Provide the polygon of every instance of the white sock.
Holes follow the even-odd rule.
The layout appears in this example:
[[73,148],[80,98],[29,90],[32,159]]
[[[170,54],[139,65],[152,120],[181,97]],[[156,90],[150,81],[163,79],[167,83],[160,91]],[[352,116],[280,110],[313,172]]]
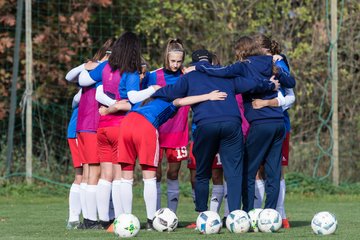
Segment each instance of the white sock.
[[282,219],[286,219],[286,216],[284,204],[285,199],[286,187],[285,181],[283,178],[280,182],[280,189],[277,204],[276,210],[279,212],[282,218]]
[[153,178],[149,179],[143,179],[144,183],[144,194],[143,192],[146,207],[147,217],[149,219],[153,219],[156,211],[156,206],[157,202],[156,197],[157,199],[157,189],[156,178]]
[[79,221],[79,217],[81,213],[80,191],[80,185],[78,184],[73,183],[71,186],[69,194],[69,217],[68,221],[70,222],[74,222]]
[[120,214],[124,213],[121,203],[121,198],[123,194],[121,192],[121,180],[114,180],[112,183],[112,200],[115,214],[115,218],[117,218]]
[[210,208],[209,206],[210,211],[220,212],[219,211],[224,195],[224,186],[222,185],[213,185],[212,192],[212,194],[210,202]]
[[262,208],[263,201],[264,197],[265,189],[264,184],[264,180],[255,180],[255,193],[254,204],[254,208]]
[[112,198],[112,192],[110,195],[109,213],[109,219],[111,220],[115,219],[115,212],[113,203]]
[[133,192],[132,194],[133,179],[129,180],[125,179],[122,178],[121,180],[120,187],[121,197],[120,199],[122,208],[124,213],[129,214],[133,213],[132,212],[132,206]]
[[97,214],[96,197],[97,185],[87,185],[86,192],[86,205],[87,209],[88,219],[93,221],[97,221]]
[[224,217],[227,217],[229,214],[229,210],[227,198],[227,185],[225,181],[224,183]]
[[192,195],[193,203],[195,204],[196,197],[195,193],[195,189],[192,189]]
[[81,207],[82,214],[84,219],[87,219],[88,218],[86,202],[86,193],[87,183],[83,183],[83,181],[80,185],[80,189],[79,193],[80,197]]
[[109,221],[109,207],[110,203],[111,187],[111,182],[107,181],[103,179],[99,179],[97,187],[96,197],[97,205],[99,220],[104,221]]
[[156,208],[157,210],[161,208],[161,182],[156,182],[157,194],[157,203]]
[[167,199],[168,208],[169,208],[175,213],[176,213],[178,205],[179,199],[179,181],[177,180],[173,180],[167,179],[167,193],[168,201]]

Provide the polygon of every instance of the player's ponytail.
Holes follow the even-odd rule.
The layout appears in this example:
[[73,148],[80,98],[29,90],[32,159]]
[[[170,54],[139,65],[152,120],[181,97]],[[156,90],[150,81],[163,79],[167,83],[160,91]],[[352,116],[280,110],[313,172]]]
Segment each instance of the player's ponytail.
[[90,60],[90,61],[95,62],[99,61],[105,57],[106,55],[110,56],[112,47],[113,46],[116,39],[114,38],[109,38],[96,53]]
[[280,45],[277,41],[273,40],[271,40],[271,42],[270,51],[272,55],[276,55],[277,53],[277,55],[281,54],[282,50],[282,49]]
[[177,38],[173,39],[168,40],[164,53],[164,67],[167,69],[169,69],[169,53],[174,52],[179,52],[183,53],[182,61],[184,62],[185,58],[185,52],[183,44],[181,39]]

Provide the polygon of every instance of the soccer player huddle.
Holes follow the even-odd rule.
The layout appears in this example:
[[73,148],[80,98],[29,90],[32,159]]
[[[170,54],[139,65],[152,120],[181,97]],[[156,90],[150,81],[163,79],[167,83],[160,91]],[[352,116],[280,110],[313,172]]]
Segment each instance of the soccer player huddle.
[[[144,185],[144,197],[147,219],[146,228],[151,229],[155,213],[161,206],[161,182],[162,176],[161,161],[166,158],[167,207],[176,213],[179,202],[179,173],[182,161],[187,159],[190,172],[195,210],[200,213],[209,210],[218,212],[224,198],[224,220],[233,210],[242,209],[247,212],[262,205],[266,193],[264,208],[277,209],[283,218],[283,227],[289,227],[284,208],[285,186],[281,165],[287,165],[289,146],[290,120],[286,110],[295,102],[294,94],[295,80],[290,74],[288,63],[277,42],[263,35],[240,37],[235,44],[236,63],[222,67],[216,55],[202,48],[193,52],[190,67],[184,68],[185,50],[180,39],[172,39],[167,42],[164,53],[164,62],[162,68],[149,72],[147,64],[141,56],[140,38],[132,32],[125,32],[119,38],[106,41],[93,58],[68,72],[65,80],[79,84],[79,91],[73,98],[73,112],[68,128],[68,140],[75,170],[75,179],[70,189],[68,229],[111,229],[113,220],[122,213],[132,213],[132,189],[136,159],[140,164]],[[189,144],[188,116],[192,112],[191,140]],[[209,209],[209,181],[212,177],[213,185]]]

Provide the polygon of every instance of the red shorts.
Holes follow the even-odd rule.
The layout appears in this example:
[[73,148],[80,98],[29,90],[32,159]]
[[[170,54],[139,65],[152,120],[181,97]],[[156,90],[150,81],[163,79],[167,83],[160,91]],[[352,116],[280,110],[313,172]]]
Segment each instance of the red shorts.
[[113,127],[108,127],[98,128],[97,133],[97,138],[98,150],[99,160],[100,162],[104,162],[117,163],[118,153],[117,155],[118,147],[118,142],[119,136],[120,126],[111,126]]
[[82,164],[95,164],[99,163],[99,161],[97,149],[97,134],[94,132],[78,132],[77,135],[78,144],[79,150],[80,160]]
[[74,168],[78,168],[82,166],[80,159],[78,146],[77,139],[75,138],[68,138],[68,144],[70,149],[73,165]]
[[282,166],[288,166],[289,154],[289,150],[290,136],[290,132],[287,132],[285,138],[283,142],[282,149]]
[[[192,152],[193,146],[193,142],[191,142],[190,145],[190,156],[188,160],[188,165],[187,165],[189,169],[191,169],[195,170],[196,168],[196,161],[194,156]],[[216,154],[216,156],[213,161],[212,169],[222,169],[222,165],[221,160],[219,154]]]
[[158,131],[146,118],[139,114],[135,112],[131,112],[123,119],[120,127],[120,131],[118,143],[119,144],[118,151],[118,162],[123,163],[132,164],[134,165],[138,156],[140,165],[147,165],[157,167],[158,165],[159,152]]
[[163,156],[164,152],[168,162],[171,163],[182,162],[180,161],[187,160],[188,158],[188,154],[187,147],[185,146],[181,147],[173,148],[160,148],[159,159],[159,163],[163,162],[162,161]]

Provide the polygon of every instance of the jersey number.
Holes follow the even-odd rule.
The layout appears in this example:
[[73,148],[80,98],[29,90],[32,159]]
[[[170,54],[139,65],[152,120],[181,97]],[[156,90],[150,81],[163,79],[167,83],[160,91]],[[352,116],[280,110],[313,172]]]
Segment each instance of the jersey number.
[[185,146],[184,147],[178,148],[176,148],[177,155],[177,159],[180,159],[188,156],[187,149]]

